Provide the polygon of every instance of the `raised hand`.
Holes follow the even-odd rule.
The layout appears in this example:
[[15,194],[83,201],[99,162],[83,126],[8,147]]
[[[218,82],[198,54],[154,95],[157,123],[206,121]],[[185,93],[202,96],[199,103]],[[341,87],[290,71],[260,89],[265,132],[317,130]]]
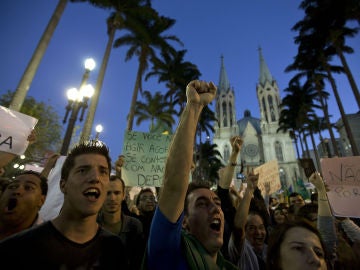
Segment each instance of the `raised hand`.
[[239,153],[243,144],[243,139],[239,136],[234,136],[230,138],[230,142],[232,147],[232,149],[235,153]]
[[204,106],[208,105],[215,97],[216,91],[217,89],[215,85],[211,82],[207,82],[198,80],[195,80],[190,82],[187,86],[186,90],[187,100],[188,103],[193,103],[198,104]]

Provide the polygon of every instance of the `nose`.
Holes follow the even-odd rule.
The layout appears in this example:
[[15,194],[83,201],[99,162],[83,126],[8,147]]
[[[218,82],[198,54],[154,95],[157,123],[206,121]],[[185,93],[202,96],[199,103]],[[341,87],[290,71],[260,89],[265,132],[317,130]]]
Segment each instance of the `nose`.
[[221,209],[221,208],[218,204],[213,201],[211,201],[209,205],[210,210],[211,212],[214,211],[216,213],[220,213]]
[[317,255],[313,249],[309,249],[307,253],[307,261],[310,265],[314,265],[318,267],[320,267],[321,264],[319,256]]
[[97,168],[92,168],[90,172],[89,173],[89,177],[88,181],[92,184],[95,184],[100,182],[100,174],[99,170],[95,169]]

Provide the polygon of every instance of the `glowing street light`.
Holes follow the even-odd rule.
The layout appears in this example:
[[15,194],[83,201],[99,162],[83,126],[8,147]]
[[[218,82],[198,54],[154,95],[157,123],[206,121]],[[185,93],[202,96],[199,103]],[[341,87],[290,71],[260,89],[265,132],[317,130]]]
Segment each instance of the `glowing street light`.
[[95,140],[98,140],[99,138],[100,133],[103,131],[103,126],[100,124],[99,124],[95,127],[96,133]]
[[80,122],[83,120],[85,110],[88,106],[88,101],[94,93],[94,88],[89,84],[81,88],[80,91],[75,88],[69,89],[67,93],[68,99],[68,104],[66,107],[66,113],[64,118],[63,123],[66,123],[70,110],[71,114],[68,125],[65,135],[60,153],[62,155],[67,155],[68,150],[70,143],[74,127],[77,120],[78,114],[81,109]]

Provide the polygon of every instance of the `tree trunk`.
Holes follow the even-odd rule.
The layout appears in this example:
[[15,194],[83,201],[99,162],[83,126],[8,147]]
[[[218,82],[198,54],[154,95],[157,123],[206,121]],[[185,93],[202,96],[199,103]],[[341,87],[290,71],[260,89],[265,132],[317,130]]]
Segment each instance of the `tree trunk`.
[[351,145],[353,154],[354,156],[358,156],[359,154],[359,152],[355,141],[347,118],[341,101],[338,93],[335,81],[332,76],[329,69],[328,64],[325,64],[326,68],[327,75],[333,90],[337,104],[338,104],[339,110],[341,114],[342,119],[348,138]]
[[56,28],[64,10],[68,1],[66,0],[59,0],[58,4],[44,32],[41,38],[23,75],[18,85],[13,98],[9,107],[11,109],[16,111],[20,111],[36,72],[43,57],[45,53],[49,43]]
[[347,76],[351,87],[356,101],[358,105],[359,110],[360,108],[360,97],[359,90],[348,65],[344,55],[342,51],[337,47],[336,50],[345,71],[346,76]]
[[321,169],[320,160],[316,145],[314,137],[314,135],[311,131],[310,133],[311,139],[314,151],[316,162],[317,167],[319,172],[322,173]]
[[[324,117],[326,122],[326,126],[329,132],[330,138],[331,138],[331,142],[333,146],[334,152],[336,156],[340,156],[338,149],[337,144],[335,137],[330,121],[330,119],[328,111],[328,107],[326,102],[324,102],[324,100],[319,94],[319,97],[322,109],[323,109]],[[319,128],[319,132],[321,132],[321,125]]]
[[138,93],[141,83],[142,77],[142,73],[141,71],[143,70],[141,61],[140,59],[139,66],[137,73],[135,85],[133,90],[133,94],[131,103],[130,110],[128,117],[127,130],[130,131],[131,131],[133,127],[133,123],[135,112],[135,107],[137,99]]

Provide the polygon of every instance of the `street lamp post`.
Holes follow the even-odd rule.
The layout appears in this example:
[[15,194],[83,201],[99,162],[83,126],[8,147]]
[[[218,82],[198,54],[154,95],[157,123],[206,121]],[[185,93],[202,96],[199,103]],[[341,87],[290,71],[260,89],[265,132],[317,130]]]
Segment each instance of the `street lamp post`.
[[87,58],[84,63],[85,69],[85,71],[83,75],[80,87],[80,89],[85,85],[89,77],[90,72],[95,68],[96,64],[93,58]]
[[99,140],[99,136],[100,134],[103,130],[103,126],[100,124],[95,127],[96,133],[95,140]]
[[75,88],[69,89],[67,93],[69,102],[66,107],[66,111],[63,123],[66,123],[70,110],[71,112],[66,132],[64,138],[60,153],[62,155],[67,155],[68,150],[70,143],[74,127],[77,120],[78,114],[81,109],[80,122],[83,121],[84,113],[88,105],[88,101],[94,92],[94,88],[89,84],[82,87],[80,91]]

